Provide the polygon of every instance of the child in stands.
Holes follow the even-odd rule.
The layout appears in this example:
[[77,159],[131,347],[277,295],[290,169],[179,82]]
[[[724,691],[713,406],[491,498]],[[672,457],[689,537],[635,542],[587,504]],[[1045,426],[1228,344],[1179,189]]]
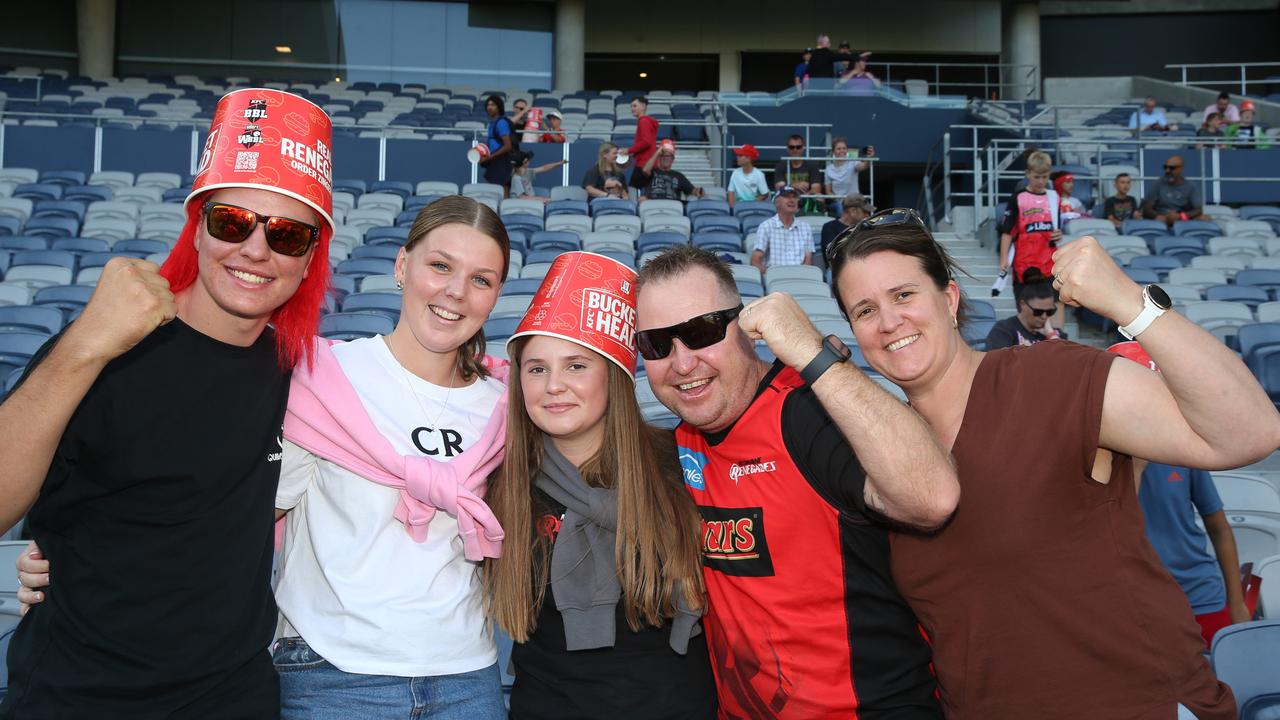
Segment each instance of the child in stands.
[[750,143],[734,149],[738,165],[731,175],[728,185],[727,199],[730,207],[737,201],[755,201],[767,199],[769,191],[768,184],[764,177],[764,173],[754,167],[754,162],[759,158],[759,151]]
[[1118,173],[1114,179],[1115,195],[1107,198],[1104,204],[1104,217],[1110,221],[1119,231],[1124,221],[1130,219],[1138,217],[1138,207],[1135,199],[1129,195],[1132,183],[1131,176],[1127,173]]
[[1059,227],[1064,226],[1070,220],[1081,217],[1085,214],[1086,210],[1081,200],[1073,196],[1074,184],[1074,174],[1065,171],[1054,174],[1053,179],[1054,186],[1059,198]]
[[511,189],[511,198],[538,200],[546,204],[551,198],[537,195],[534,189],[533,180],[535,176],[562,166],[566,164],[566,160],[560,160],[535,167],[530,164],[535,154],[531,151],[515,151],[512,156],[513,170]]

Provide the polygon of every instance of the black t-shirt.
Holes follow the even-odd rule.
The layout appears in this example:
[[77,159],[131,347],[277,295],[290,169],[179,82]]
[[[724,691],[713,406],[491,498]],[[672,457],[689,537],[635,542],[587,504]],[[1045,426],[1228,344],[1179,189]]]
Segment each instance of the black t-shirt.
[[837,59],[836,54],[832,52],[829,48],[816,48],[812,51],[807,70],[810,78],[834,78],[834,64]]
[[[1034,344],[1048,339],[1041,333],[1032,331],[1024,327],[1016,315],[999,321],[993,325],[986,339],[986,350],[990,351],[1007,347]],[[1066,330],[1059,328],[1058,332],[1059,338],[1064,340],[1068,339]]]
[[621,173],[601,173],[598,167],[593,165],[586,171],[581,185],[583,188],[594,187],[600,190],[605,190],[605,183],[608,177],[613,177],[617,179],[625,186],[626,182],[624,175]]
[[820,166],[816,161],[806,160],[799,161],[799,167],[792,166],[790,159],[785,157],[776,163],[773,180],[775,184],[781,182],[793,185],[798,182],[821,183],[823,179],[822,170]]
[[834,219],[824,224],[821,230],[820,243],[820,254],[825,258],[827,249],[831,242],[842,232],[848,229],[850,226],[846,225],[838,219]]
[[641,194],[646,197],[652,199],[683,200],[683,196],[693,194],[695,188],[685,175],[677,171],[665,171],[655,166],[651,174],[644,174],[642,170],[637,173],[640,177]]
[[76,410],[60,440],[39,496],[28,516],[28,528],[53,567],[46,602],[34,607],[20,624],[9,648],[10,687],[0,714],[6,718],[80,717],[181,718],[269,718],[279,716],[278,681],[267,652],[276,624],[276,607],[270,589],[275,494],[280,470],[283,419],[290,373],[280,370],[270,329],[248,348],[221,343],[176,320],[155,330],[132,350],[108,364]]
[[[714,678],[703,633],[690,639],[687,655],[679,655],[669,647],[670,627],[645,627],[637,633],[629,627],[621,602],[615,615],[617,627],[614,647],[568,652],[562,615],[556,608],[553,589],[547,586],[535,630],[527,642],[514,645],[512,655],[516,679],[511,696],[511,719],[516,720],[582,720],[607,719],[700,720],[715,718],[717,705]],[[534,492],[539,519],[535,526],[554,540],[566,508],[539,489]]]
[[1113,196],[1106,198],[1104,205],[1104,218],[1114,217],[1122,221],[1137,217],[1137,204],[1135,199],[1131,196],[1126,196],[1124,199]]

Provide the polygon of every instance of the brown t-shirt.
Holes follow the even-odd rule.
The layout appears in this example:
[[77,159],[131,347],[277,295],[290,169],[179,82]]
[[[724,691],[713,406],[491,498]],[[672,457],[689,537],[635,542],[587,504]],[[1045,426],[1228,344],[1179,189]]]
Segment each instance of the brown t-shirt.
[[894,579],[933,642],[934,662],[948,719],[1170,719],[1179,701],[1205,720],[1236,718],[1236,704],[1228,687],[1216,681],[1202,653],[1203,641],[1188,602],[1147,541],[1128,456],[1115,455],[1108,485],[1090,478],[1100,432],[1103,397],[1113,355],[1062,340],[987,352],[976,372],[963,421],[953,447],[961,484],[961,501],[951,523],[934,535],[896,533],[890,542]]

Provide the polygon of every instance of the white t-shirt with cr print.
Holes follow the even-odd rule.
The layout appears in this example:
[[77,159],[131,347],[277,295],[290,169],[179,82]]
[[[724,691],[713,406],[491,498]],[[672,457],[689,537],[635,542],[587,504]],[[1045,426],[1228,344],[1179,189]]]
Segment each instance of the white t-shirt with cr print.
[[[483,609],[478,564],[465,560],[456,518],[439,510],[429,524],[426,542],[416,542],[394,516],[400,491],[368,480],[286,441],[276,506],[288,510],[276,595],[281,617],[276,637],[301,636],[315,651],[341,670],[352,673],[413,677],[462,673],[484,668],[496,662],[496,650]],[[380,336],[334,345],[333,352],[378,431],[403,455],[414,453],[447,462],[471,446],[481,435],[505,387],[495,379],[477,380],[469,386],[449,389],[426,382],[401,368]]]

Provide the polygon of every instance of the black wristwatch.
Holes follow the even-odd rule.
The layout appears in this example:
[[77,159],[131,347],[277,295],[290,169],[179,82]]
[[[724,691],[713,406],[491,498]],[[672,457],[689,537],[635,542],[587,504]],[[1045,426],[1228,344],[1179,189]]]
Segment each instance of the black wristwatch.
[[826,336],[823,342],[822,348],[818,355],[799,372],[801,377],[807,385],[812,385],[834,364],[848,361],[852,355],[851,351],[835,334]]

